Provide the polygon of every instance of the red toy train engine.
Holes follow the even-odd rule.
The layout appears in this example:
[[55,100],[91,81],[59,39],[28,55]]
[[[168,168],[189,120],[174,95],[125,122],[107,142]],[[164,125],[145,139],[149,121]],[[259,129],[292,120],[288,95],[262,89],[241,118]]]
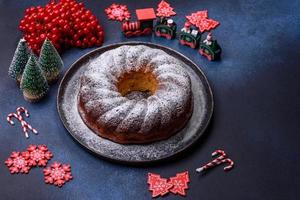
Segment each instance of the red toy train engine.
[[152,34],[153,24],[153,20],[156,19],[156,16],[153,8],[148,8],[144,9],[137,9],[136,12],[137,17],[138,21],[130,22],[129,20],[125,20],[122,24],[122,28],[123,34],[127,37],[137,36],[146,35]]

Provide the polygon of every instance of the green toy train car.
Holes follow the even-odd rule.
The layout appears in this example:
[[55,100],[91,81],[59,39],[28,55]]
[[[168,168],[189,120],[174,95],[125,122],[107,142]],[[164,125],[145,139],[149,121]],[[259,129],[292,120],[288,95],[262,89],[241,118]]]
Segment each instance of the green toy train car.
[[204,44],[206,43],[201,42],[199,52],[202,56],[205,56],[208,60],[212,61],[213,60],[219,60],[221,56],[222,49],[221,48],[217,42],[217,40],[213,40],[211,44],[210,45]]
[[158,21],[157,22],[154,29],[156,36],[160,37],[164,37],[170,40],[170,39],[174,39],[176,35],[176,32],[177,26],[172,19],[167,19],[169,20],[163,19]]
[[178,36],[180,44],[190,46],[188,47],[194,48],[194,49],[198,47],[201,40],[201,33],[195,28],[188,29],[184,28],[178,33]]

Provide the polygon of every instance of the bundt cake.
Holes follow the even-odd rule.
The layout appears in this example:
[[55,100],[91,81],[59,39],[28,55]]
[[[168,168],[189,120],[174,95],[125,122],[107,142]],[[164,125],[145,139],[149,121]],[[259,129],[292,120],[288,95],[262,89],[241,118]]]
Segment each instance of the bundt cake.
[[173,135],[185,126],[191,116],[193,108],[192,98],[191,83],[190,77],[184,69],[181,62],[163,51],[142,45],[133,46],[126,45],[107,51],[91,61],[88,65],[86,70],[80,78],[80,90],[78,96],[78,109],[81,117],[87,126],[100,136],[118,143],[128,144],[129,143],[146,143],[155,141],[165,139]]

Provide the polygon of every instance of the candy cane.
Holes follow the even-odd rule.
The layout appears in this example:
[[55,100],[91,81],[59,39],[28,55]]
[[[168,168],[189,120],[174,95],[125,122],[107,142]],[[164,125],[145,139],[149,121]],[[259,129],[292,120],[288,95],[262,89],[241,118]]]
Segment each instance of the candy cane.
[[201,172],[210,168],[212,168],[218,165],[219,165],[221,160],[217,159],[212,160],[214,161],[209,162],[203,166],[199,168],[196,169],[197,172]]
[[224,168],[225,171],[228,171],[234,167],[234,163],[231,159],[227,158],[222,160],[221,159],[220,164],[223,163],[227,163],[229,164],[225,167]]
[[12,120],[12,118],[15,118],[19,120],[18,115],[15,113],[10,113],[9,115],[8,113],[7,120],[11,125],[15,125],[15,124]]
[[230,163],[229,164],[229,166],[225,167],[224,170],[226,171],[230,170],[233,166],[234,164],[232,160],[228,158],[227,157],[226,153],[222,150],[215,150],[212,154],[212,156],[221,155],[210,162],[201,167],[196,169],[197,172],[201,172],[208,169],[212,168],[226,162]]
[[212,156],[221,155],[217,158],[215,159],[221,160],[227,157],[226,153],[224,152],[226,151],[221,150],[217,149],[219,150],[215,150],[212,154]]
[[200,172],[206,170],[210,168],[212,168],[220,164],[220,161],[227,157],[226,153],[222,150],[215,150],[212,154],[212,156],[216,156],[216,155],[220,154],[220,156],[210,162],[209,162],[200,168],[196,169],[197,172]]
[[21,125],[27,128],[33,132],[33,133],[38,134],[38,131],[35,129],[29,124],[25,121],[20,122],[23,124]]
[[29,138],[29,135],[28,134],[26,122],[22,121],[21,120],[21,125],[26,138]]
[[18,115],[22,116],[22,113],[25,113],[25,116],[28,117],[29,117],[29,113],[27,109],[23,107],[18,107],[17,110],[16,109]]
[[38,134],[38,131],[36,129],[32,128],[32,126],[26,122],[23,118],[22,114],[25,113],[25,116],[28,117],[29,117],[29,113],[27,109],[23,107],[18,107],[16,110],[17,114],[15,113],[10,113],[7,117],[7,121],[12,125],[14,125],[14,121],[13,123],[12,118],[16,118],[21,123],[22,129],[24,133],[26,138],[29,138],[28,131],[28,129],[32,131],[34,134]]
[[7,116],[7,120],[11,125],[15,125],[15,124],[12,119],[12,118],[16,118],[21,124],[22,128],[26,138],[30,137],[29,136],[27,131],[27,127],[26,123],[23,119],[22,116],[15,113],[11,113]]

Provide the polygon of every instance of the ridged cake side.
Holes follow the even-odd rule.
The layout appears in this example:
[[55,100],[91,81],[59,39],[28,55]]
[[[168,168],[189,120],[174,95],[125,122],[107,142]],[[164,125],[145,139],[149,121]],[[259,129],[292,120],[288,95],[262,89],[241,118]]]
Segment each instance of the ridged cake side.
[[[113,50],[107,51],[97,58],[90,62],[85,73],[81,78],[81,88],[78,96],[79,104],[79,110],[82,118],[88,126],[101,136],[120,143],[141,143],[155,141],[169,137],[180,129],[184,127],[192,112],[192,102],[191,81],[189,76],[179,61],[161,50],[153,49],[144,45],[132,46],[125,45]],[[141,70],[147,72],[152,72],[157,79],[158,85],[156,92],[152,95],[145,99],[129,99],[121,95],[116,87],[117,82],[124,73],[128,73]]]

